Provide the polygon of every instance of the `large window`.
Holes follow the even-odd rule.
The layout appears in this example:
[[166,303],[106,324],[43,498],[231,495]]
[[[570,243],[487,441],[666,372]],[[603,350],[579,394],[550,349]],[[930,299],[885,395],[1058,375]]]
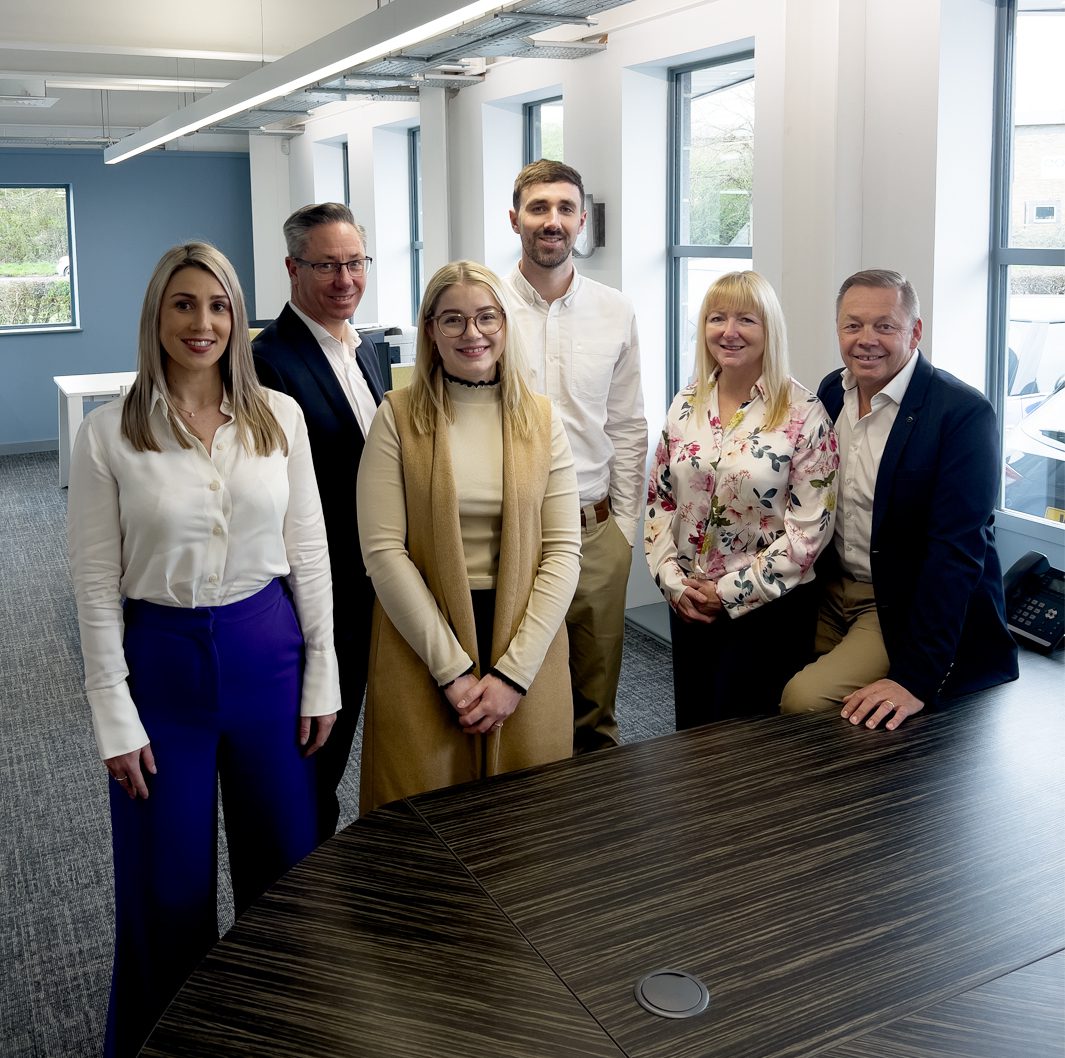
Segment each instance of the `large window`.
[[1065,49],[1065,5],[1059,0],[1002,0],[999,43],[998,118],[992,235],[991,317],[992,355],[989,390],[999,403],[1003,425],[1004,475],[1003,506],[1010,511],[1065,523],[1065,215],[1065,94],[1062,90],[1061,64]]
[[0,333],[72,328],[77,321],[74,277],[73,218],[70,187],[65,185],[0,185]]
[[420,127],[414,127],[408,131],[408,159],[410,215],[409,221],[410,235],[411,306],[411,320],[415,325],[418,321],[418,315],[424,283],[423,268],[424,243],[423,238],[422,177],[420,137]]
[[670,79],[669,324],[668,397],[688,383],[694,370],[694,342],[698,311],[707,287],[721,274],[752,267],[753,222],[754,60],[752,51],[722,60],[673,70]]
[[523,108],[524,130],[524,164],[544,158],[563,162],[563,102],[561,96],[526,104]]

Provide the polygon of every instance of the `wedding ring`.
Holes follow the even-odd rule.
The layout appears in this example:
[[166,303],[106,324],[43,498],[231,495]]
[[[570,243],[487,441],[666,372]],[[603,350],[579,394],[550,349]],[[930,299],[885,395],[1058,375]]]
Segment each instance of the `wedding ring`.
[[890,700],[884,700],[881,704],[893,710],[897,708],[894,702]]
[[116,776],[115,778],[117,782],[122,783],[129,781],[129,775],[125,775],[120,777]]
[[492,730],[498,730],[502,729],[503,725],[503,721],[501,721],[493,725]]

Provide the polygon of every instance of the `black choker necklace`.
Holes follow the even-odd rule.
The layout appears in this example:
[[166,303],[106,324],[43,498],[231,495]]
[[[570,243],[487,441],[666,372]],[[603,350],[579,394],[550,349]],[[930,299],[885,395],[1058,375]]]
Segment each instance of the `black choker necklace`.
[[500,385],[500,380],[498,377],[490,381],[479,381],[473,382],[458,378],[449,374],[445,369],[443,372],[444,379],[449,382],[471,388],[494,387]]

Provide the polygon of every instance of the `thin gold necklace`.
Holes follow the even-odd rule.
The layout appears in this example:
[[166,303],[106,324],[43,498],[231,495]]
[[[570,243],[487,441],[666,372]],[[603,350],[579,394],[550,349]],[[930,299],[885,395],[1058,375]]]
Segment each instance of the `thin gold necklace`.
[[201,413],[209,408],[216,407],[220,402],[220,397],[217,402],[213,400],[203,405],[195,411],[191,409],[187,409],[177,405],[175,399],[174,406],[181,412],[191,418],[195,418],[197,411]]

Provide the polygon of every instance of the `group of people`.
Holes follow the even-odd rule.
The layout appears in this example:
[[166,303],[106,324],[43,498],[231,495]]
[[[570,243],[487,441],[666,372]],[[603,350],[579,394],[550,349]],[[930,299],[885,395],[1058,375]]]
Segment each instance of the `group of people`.
[[837,708],[853,723],[892,727],[932,702],[1016,677],[1016,652],[1005,625],[1001,577],[991,532],[997,480],[997,434],[990,404],[920,355],[921,319],[914,289],[896,272],[863,271],[844,282],[836,307],[842,361],[814,396],[789,376],[784,316],[771,285],[755,272],[731,273],[712,284],[699,310],[696,379],[673,400],[645,491],[646,435],[635,312],[626,296],[577,272],[571,254],[584,219],[581,175],[559,162],[539,160],[518,173],[510,215],[522,258],[505,280],[470,260],[445,265],[429,280],[420,311],[412,383],[387,393],[373,347],[350,325],[371,268],[365,233],[345,206],[330,202],[300,208],[285,223],[290,302],[251,344],[239,280],[216,248],[192,242],[165,253],[148,283],[140,323],[137,379],[127,396],[89,415],[74,445],[69,498],[70,554],[93,723],[110,782],[116,898],[116,949],[104,1053],[135,1054],[179,985],[216,939],[216,788],[220,780],[237,914],[337,827],[338,793],[365,691],[360,807],[617,744],[614,704],[621,665],[626,587],[641,513],[648,565],[670,607],[677,728],[749,713]]

